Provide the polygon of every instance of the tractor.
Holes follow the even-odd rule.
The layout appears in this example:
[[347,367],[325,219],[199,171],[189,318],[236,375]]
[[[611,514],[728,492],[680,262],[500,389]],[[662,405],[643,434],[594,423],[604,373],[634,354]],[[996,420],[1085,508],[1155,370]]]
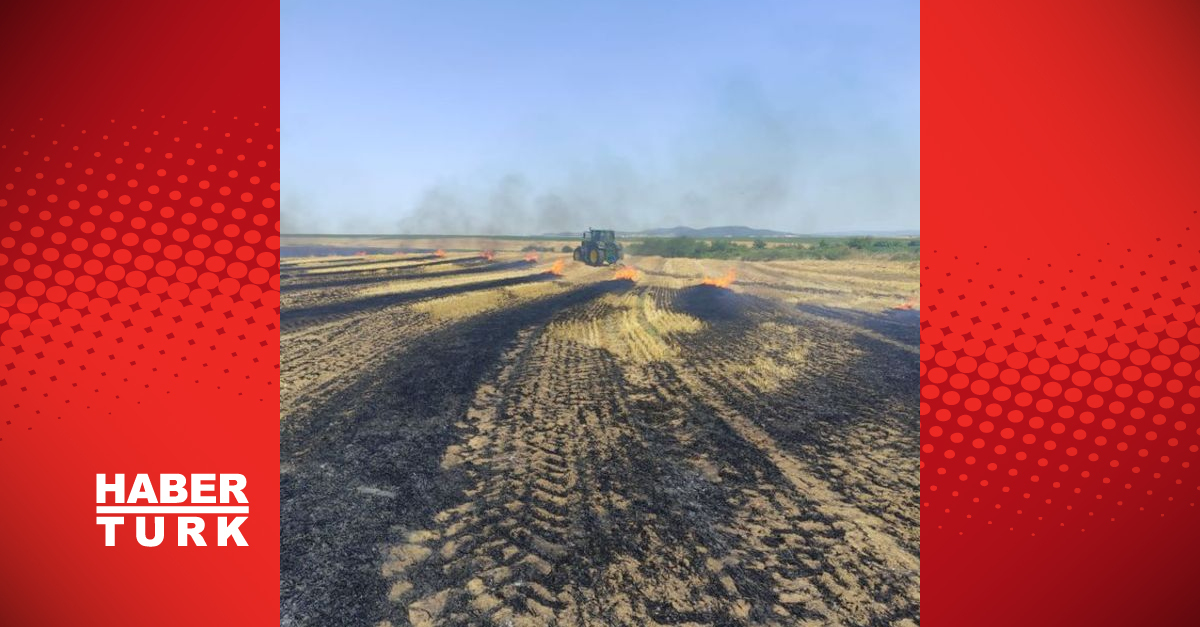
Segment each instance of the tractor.
[[611,230],[603,230],[589,229],[582,237],[581,245],[575,248],[573,254],[575,260],[583,262],[591,266],[599,266],[615,264],[623,258],[623,249],[615,240],[615,232]]

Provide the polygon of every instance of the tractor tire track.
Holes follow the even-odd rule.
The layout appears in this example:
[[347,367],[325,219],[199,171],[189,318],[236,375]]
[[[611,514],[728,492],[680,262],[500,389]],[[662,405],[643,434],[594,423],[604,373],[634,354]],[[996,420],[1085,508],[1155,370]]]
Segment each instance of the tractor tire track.
[[[875,517],[846,502],[737,411],[710,396],[704,381],[665,362],[622,364],[608,351],[558,339],[540,329],[530,329],[502,359],[498,375],[478,387],[457,439],[442,459],[443,468],[461,468],[469,485],[423,527],[405,529],[385,551],[380,573],[389,580],[390,625],[687,625],[900,624],[919,619],[919,577],[916,557],[900,548]],[[593,300],[554,316],[554,320],[603,319],[612,304]],[[652,297],[667,303],[671,296],[656,290]]]
[[375,624],[386,613],[388,586],[379,571],[379,547],[396,527],[408,527],[435,514],[463,483],[457,472],[440,468],[439,460],[454,441],[455,424],[465,415],[477,384],[491,372],[505,348],[517,339],[522,329],[542,326],[554,312],[627,287],[620,282],[594,283],[506,309],[504,316],[478,316],[423,335],[343,388],[293,413],[281,426],[281,623],[287,625]]

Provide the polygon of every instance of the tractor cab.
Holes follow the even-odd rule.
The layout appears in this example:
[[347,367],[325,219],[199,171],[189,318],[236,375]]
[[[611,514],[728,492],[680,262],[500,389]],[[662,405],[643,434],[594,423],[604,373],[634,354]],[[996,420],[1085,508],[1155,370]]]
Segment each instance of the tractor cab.
[[584,234],[583,239],[595,242],[608,243],[615,243],[615,231],[611,230],[603,230],[591,229],[586,233]]

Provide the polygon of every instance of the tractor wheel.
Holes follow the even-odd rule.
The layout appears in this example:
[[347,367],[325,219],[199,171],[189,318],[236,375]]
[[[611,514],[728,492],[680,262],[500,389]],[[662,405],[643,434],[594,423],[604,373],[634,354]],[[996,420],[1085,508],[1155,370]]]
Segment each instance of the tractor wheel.
[[581,247],[575,247],[573,251],[573,259],[576,261],[582,261],[583,259],[582,251]]
[[600,266],[600,259],[601,259],[599,250],[594,248],[589,251],[588,256],[588,261],[589,265],[596,266]]

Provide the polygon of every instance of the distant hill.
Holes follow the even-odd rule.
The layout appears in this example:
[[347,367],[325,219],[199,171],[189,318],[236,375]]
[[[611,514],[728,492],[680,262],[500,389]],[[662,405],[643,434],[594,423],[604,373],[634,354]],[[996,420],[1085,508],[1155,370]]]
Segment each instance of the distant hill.
[[842,231],[815,233],[810,236],[817,237],[919,237],[921,233],[917,230],[867,231]]
[[[799,234],[768,229],[760,229],[743,226],[726,226],[699,228],[678,226],[666,228],[657,228],[634,232],[618,231],[620,237],[685,237],[702,239],[707,238],[780,238],[813,237],[840,237],[863,236],[886,237],[919,237],[919,231],[911,230],[883,231],[854,231]],[[562,237],[577,238],[581,233],[575,232],[544,233],[548,237]]]
[[637,233],[637,235],[657,237],[686,237],[701,238],[728,237],[743,238],[762,237],[766,238],[783,237],[794,237],[795,235],[791,233],[767,229],[759,229],[743,226],[730,226],[710,227],[698,229],[682,226],[667,228],[650,229]]
[[[767,229],[759,229],[743,226],[728,226],[697,228],[682,226],[650,229],[634,232],[618,231],[618,235],[624,237],[680,237],[703,238],[719,238],[723,237],[742,238],[762,237],[766,238],[797,237],[791,233]],[[579,232],[546,233],[545,236],[566,237],[579,237]]]

